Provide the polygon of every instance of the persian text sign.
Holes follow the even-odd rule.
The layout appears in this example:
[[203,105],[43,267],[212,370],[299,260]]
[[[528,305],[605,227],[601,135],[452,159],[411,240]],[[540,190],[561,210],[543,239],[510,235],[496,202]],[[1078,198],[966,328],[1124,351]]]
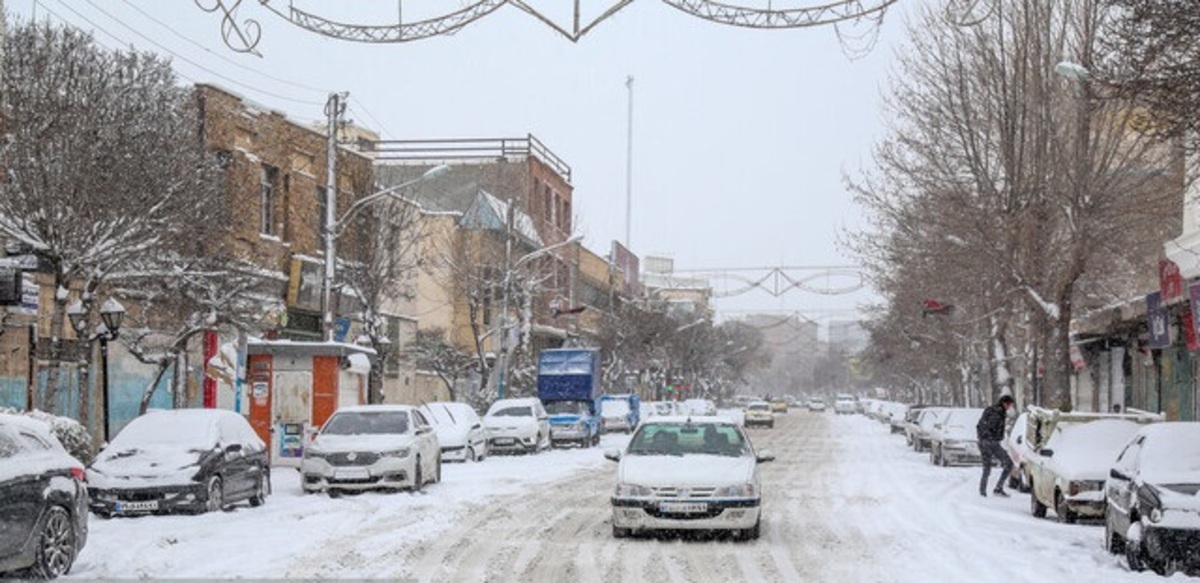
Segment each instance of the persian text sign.
[[1147,307],[1147,320],[1149,331],[1147,345],[1151,348],[1161,349],[1171,346],[1170,321],[1170,316],[1162,300],[1161,292],[1153,292],[1146,297]]

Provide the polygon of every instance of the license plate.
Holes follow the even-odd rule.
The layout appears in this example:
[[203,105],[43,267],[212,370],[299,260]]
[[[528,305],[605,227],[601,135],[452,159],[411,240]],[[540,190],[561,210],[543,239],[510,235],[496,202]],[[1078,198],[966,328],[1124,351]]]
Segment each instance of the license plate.
[[664,502],[659,504],[659,511],[663,513],[678,514],[685,514],[704,513],[708,511],[708,507],[706,503],[683,502]]
[[357,480],[368,479],[370,476],[368,469],[356,468],[350,469],[340,469],[335,471],[335,479],[344,480]]
[[134,501],[132,502],[120,502],[115,504],[115,511],[120,512],[147,511],[153,511],[158,509],[158,501]]
[[498,438],[493,441],[498,445],[510,445],[515,443],[515,439],[511,438]]

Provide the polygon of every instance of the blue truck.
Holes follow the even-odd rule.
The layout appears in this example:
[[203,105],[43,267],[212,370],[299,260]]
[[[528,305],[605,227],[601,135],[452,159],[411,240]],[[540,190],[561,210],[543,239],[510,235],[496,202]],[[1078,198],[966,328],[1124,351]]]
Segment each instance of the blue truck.
[[549,415],[551,446],[576,444],[582,447],[591,447],[597,445],[600,439],[600,405],[601,387],[600,354],[598,349],[551,349],[542,351],[539,358],[537,379],[538,395]]

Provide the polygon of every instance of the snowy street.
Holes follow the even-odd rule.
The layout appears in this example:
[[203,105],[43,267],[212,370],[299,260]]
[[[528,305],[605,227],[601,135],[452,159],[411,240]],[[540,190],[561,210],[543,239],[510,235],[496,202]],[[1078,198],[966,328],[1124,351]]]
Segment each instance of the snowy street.
[[[719,539],[685,540],[670,537],[611,539],[609,502],[615,465],[602,459],[602,449],[554,451],[539,456],[493,457],[480,464],[445,464],[443,483],[429,486],[426,494],[368,494],[335,498],[301,495],[294,471],[276,470],[274,494],[264,507],[208,515],[102,520],[93,517],[91,537],[71,575],[78,578],[131,577],[411,578],[422,581],[536,580],[541,581],[938,581],[1161,580],[1155,574],[1134,575],[1101,548],[1102,528],[1096,524],[1066,525],[1030,517],[1027,496],[1015,493],[1011,499],[980,498],[976,492],[978,467],[941,469],[905,447],[902,437],[888,434],[886,426],[856,415],[847,417],[794,411],[778,417],[775,430],[750,430],[757,448],[774,450],[779,461],[762,466],[765,514],[762,540],[746,543]],[[625,436],[605,436],[603,448],[623,445]]]

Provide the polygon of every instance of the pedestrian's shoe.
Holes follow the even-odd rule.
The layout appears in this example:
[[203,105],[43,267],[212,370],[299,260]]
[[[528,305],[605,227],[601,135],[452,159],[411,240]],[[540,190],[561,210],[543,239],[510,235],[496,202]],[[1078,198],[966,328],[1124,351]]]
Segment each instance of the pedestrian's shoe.
[[987,497],[987,493],[985,489],[981,489],[979,492],[980,496],[983,497]]
[[994,494],[1000,497],[1006,498],[1010,497],[1008,493],[1005,491],[1001,489],[997,489],[993,491]]

